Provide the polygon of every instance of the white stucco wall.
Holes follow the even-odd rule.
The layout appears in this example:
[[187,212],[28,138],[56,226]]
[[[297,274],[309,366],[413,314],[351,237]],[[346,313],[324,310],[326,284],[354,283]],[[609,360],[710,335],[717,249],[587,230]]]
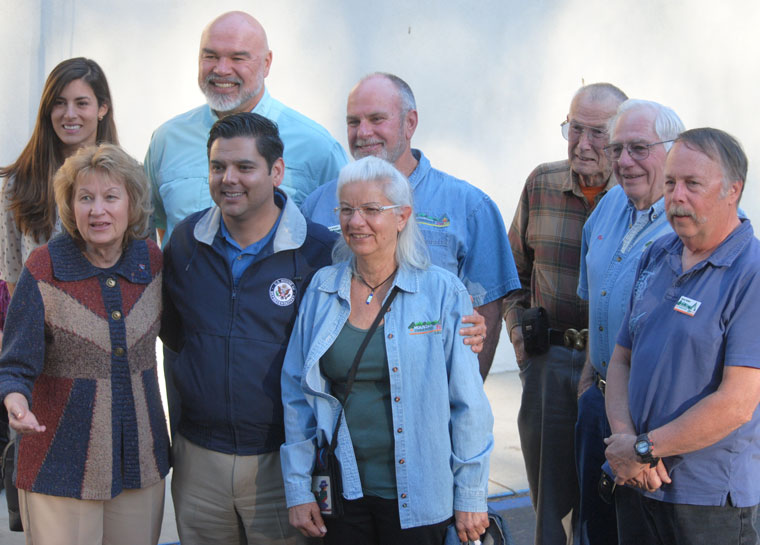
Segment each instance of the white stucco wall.
[[[478,185],[495,199],[509,225],[524,179],[536,164],[565,157],[567,145],[558,132],[572,94],[583,82],[611,81],[635,98],[653,99],[675,108],[688,127],[717,126],[740,138],[750,158],[750,174],[742,206],[752,219],[760,208],[757,171],[754,167],[760,145],[756,84],[760,79],[760,3],[750,0],[715,2],[708,0],[640,0],[634,3],[615,0],[389,0],[373,4],[348,0],[209,1],[143,0],[0,0],[0,46],[3,56],[0,84],[0,165],[13,161],[29,137],[45,76],[60,60],[79,55],[93,58],[105,69],[112,91],[117,124],[124,147],[139,159],[144,155],[153,129],[165,120],[204,101],[196,85],[197,51],[201,28],[219,12],[242,8],[257,17],[267,30],[274,59],[267,85],[274,96],[323,124],[345,146],[345,98],[360,76],[376,70],[394,72],[410,83],[418,101],[420,124],[412,144],[424,150],[435,166]],[[508,341],[503,337],[499,358],[500,366],[513,365]]]

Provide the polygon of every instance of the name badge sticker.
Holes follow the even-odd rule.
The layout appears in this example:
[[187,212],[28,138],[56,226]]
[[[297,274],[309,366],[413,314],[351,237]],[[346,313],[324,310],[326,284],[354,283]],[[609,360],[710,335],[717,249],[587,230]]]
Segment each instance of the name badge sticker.
[[695,315],[698,309],[701,306],[701,302],[687,297],[682,295],[674,307],[674,310],[692,317]]

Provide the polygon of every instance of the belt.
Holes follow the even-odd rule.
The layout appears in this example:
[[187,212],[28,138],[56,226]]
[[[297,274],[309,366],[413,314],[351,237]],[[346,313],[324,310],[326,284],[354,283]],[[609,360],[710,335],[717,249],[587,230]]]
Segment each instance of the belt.
[[594,383],[596,386],[601,392],[604,397],[605,394],[606,384],[606,380],[597,372],[594,372]]
[[578,330],[571,328],[566,330],[549,329],[549,343],[552,345],[564,346],[569,348],[573,348],[580,351],[585,349],[588,337],[588,329],[584,329]]

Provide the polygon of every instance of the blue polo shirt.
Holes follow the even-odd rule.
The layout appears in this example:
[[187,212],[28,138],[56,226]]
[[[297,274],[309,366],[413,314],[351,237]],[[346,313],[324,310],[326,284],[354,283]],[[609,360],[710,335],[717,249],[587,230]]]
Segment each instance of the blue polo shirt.
[[641,255],[650,244],[664,234],[672,232],[664,210],[664,198],[659,199],[649,209],[638,212],[620,185],[611,188],[591,214],[583,229],[579,282],[577,293],[580,298],[589,301],[589,357],[594,368],[602,377],[606,377],[607,367],[630,300],[631,292]]
[[[176,224],[192,213],[214,206],[209,192],[208,177],[207,141],[211,127],[218,118],[207,104],[174,117],[154,131],[144,163],[145,170],[152,187],[155,226],[166,230],[163,245],[167,243]],[[280,187],[299,205],[316,187],[336,178],[340,170],[347,162],[347,157],[342,147],[322,126],[273,98],[266,91],[252,112],[264,116],[277,124],[280,137],[284,144],[285,175]]]
[[[654,242],[642,257],[627,313],[617,343],[632,350],[629,386],[629,408],[637,433],[653,430],[675,419],[718,388],[726,365],[760,368],[760,312],[760,242],[755,238],[749,220],[744,220],[708,258],[684,272],[681,267],[682,241],[674,234],[666,235]],[[646,496],[665,502],[723,506],[729,501],[738,508],[760,504],[760,407],[751,420],[716,443],[697,451],[663,459],[673,482]]]
[[[277,219],[268,233],[261,239],[251,244],[245,248],[241,248],[228,231],[225,224],[223,217],[220,222],[221,235],[225,242],[223,249],[228,262],[231,267],[234,284],[237,286],[239,280],[243,273],[257,258],[261,252],[272,239],[280,223],[282,216],[282,211],[281,209]],[[275,192],[274,195],[275,201],[280,209],[284,208],[285,200],[281,193]]]
[[[502,217],[496,204],[481,190],[470,184],[431,167],[429,160],[418,150],[411,151],[419,163],[409,179],[413,192],[415,217],[425,239],[433,264],[441,267],[458,276],[472,297],[474,306],[480,306],[498,299],[510,292],[521,287]],[[337,206],[337,179],[314,191],[302,205],[301,210],[306,217],[336,232],[341,230],[334,210]]]

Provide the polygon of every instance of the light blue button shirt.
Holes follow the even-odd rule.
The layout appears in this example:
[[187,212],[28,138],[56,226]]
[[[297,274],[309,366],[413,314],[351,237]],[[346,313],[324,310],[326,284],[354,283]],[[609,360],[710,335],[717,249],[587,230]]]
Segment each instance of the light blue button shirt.
[[[481,190],[470,184],[431,167],[429,160],[418,150],[413,148],[412,152],[419,163],[409,179],[413,192],[415,217],[427,244],[433,264],[441,267],[458,276],[472,296],[475,306],[480,306],[500,298],[512,291],[521,287],[503,220],[497,205]],[[341,231],[334,210],[337,206],[337,179],[319,188],[306,199],[301,208],[306,217],[335,231]]]
[[[152,186],[155,226],[165,230],[164,245],[177,223],[189,215],[214,205],[209,192],[208,179],[207,141],[210,129],[218,118],[208,105],[203,105],[178,116],[165,123],[154,132],[145,159],[145,169]],[[281,187],[298,205],[318,186],[336,178],[340,170],[347,162],[347,157],[342,147],[322,126],[274,99],[266,92],[252,111],[269,119],[277,124],[284,147],[285,175]]]
[[606,377],[607,367],[628,305],[637,267],[643,251],[655,240],[664,234],[672,232],[664,210],[664,198],[660,198],[648,209],[637,215],[634,205],[619,185],[612,188],[601,200],[585,224],[583,230],[579,282],[577,293],[580,298],[589,301],[589,342],[590,360],[594,368],[602,377]]
[[[489,458],[493,445],[493,419],[479,373],[477,358],[457,333],[462,317],[473,311],[465,288],[455,276],[433,265],[427,271],[399,269],[393,283],[401,289],[393,302],[382,326],[389,369],[393,424],[395,469],[401,527],[406,528],[437,523],[451,517],[454,510],[484,512],[486,505]],[[315,501],[310,485],[316,444],[326,445],[331,439],[341,407],[319,369],[319,360],[336,338],[349,317],[351,272],[347,262],[318,270],[303,298],[284,361],[282,381],[286,442],[280,449],[288,507]],[[344,495],[348,500],[362,497],[362,489],[348,427],[342,419],[336,451],[341,463]]]

